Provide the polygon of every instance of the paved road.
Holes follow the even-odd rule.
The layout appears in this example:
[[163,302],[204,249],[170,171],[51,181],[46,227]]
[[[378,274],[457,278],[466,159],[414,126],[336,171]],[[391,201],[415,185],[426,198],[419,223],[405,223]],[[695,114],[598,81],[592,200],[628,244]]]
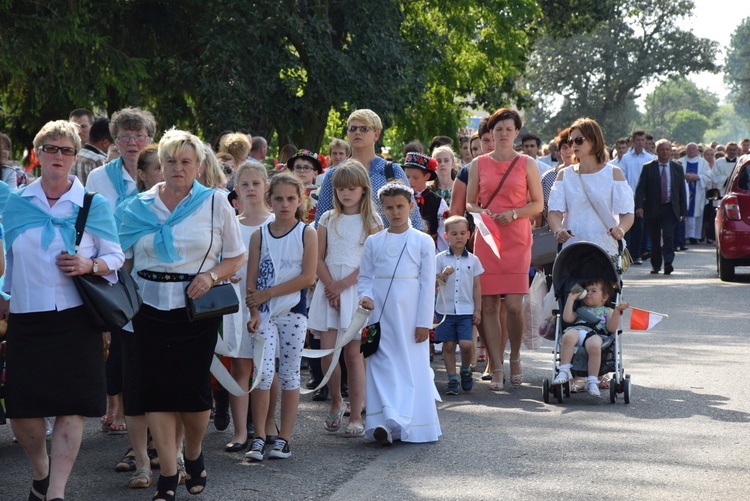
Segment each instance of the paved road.
[[[444,435],[438,443],[426,445],[397,444],[389,449],[325,433],[322,424],[326,408],[304,397],[292,444],[293,458],[248,465],[238,456],[222,451],[230,432],[216,432],[210,424],[204,444],[210,482],[204,495],[194,498],[181,487],[176,498],[213,500],[300,499],[390,500],[395,499],[704,499],[748,499],[750,476],[747,459],[750,453],[750,390],[747,382],[750,363],[750,269],[733,285],[716,279],[714,250],[704,244],[677,255],[675,272],[671,277],[649,275],[649,266],[633,267],[626,277],[623,297],[636,306],[671,315],[650,332],[627,332],[624,336],[624,364],[634,383],[631,405],[576,394],[562,405],[545,405],[541,398],[541,381],[549,373],[552,360],[549,343],[540,350],[522,352],[527,384],[495,395],[480,381],[471,393],[443,399],[439,412]],[[127,447],[125,437],[99,433],[96,419],[88,420],[82,448],[68,487],[68,500],[147,500],[154,490],[133,491],[126,488],[127,474],[113,472],[113,465]],[[29,467],[19,446],[11,443],[10,426],[0,427],[0,500],[25,500],[30,482]],[[445,375],[436,357],[439,390],[445,390]]]

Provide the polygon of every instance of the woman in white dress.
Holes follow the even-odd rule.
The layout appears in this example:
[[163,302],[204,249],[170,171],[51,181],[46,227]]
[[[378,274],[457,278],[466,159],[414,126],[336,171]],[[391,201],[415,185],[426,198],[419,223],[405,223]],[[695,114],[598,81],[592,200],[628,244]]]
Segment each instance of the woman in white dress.
[[634,201],[633,194],[620,168],[608,163],[604,140],[601,129],[595,120],[582,118],[575,121],[569,128],[569,144],[578,163],[559,171],[551,191],[548,204],[548,222],[550,230],[554,232],[557,240],[564,247],[573,242],[587,241],[598,245],[613,256],[618,253],[618,242],[634,223]]

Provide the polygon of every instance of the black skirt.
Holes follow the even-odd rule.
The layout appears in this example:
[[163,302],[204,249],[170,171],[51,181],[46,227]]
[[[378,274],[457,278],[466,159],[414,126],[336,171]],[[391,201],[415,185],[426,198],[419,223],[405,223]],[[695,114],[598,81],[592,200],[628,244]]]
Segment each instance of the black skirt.
[[102,333],[91,324],[83,306],[59,311],[54,311],[18,314],[10,313],[7,332],[6,389],[7,414],[9,418],[34,418],[51,416],[80,415],[88,417],[100,417],[105,413],[106,403],[105,369],[103,355]]
[[141,386],[141,403],[145,412],[197,412],[210,410],[212,406],[212,396],[210,384],[210,368],[218,335],[221,317],[189,322],[185,308],[167,311],[159,310],[144,304],[133,321],[138,346]]

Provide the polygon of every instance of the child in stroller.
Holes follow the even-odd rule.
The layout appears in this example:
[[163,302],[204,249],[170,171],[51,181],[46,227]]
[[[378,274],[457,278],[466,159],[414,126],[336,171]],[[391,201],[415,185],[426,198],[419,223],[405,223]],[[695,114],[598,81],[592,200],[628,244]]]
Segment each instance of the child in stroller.
[[[567,298],[562,317],[563,321],[572,325],[565,329],[561,342],[560,362],[559,371],[552,384],[561,385],[572,379],[572,362],[576,347],[584,347],[588,356],[588,374],[586,385],[587,392],[594,396],[600,396],[598,377],[601,363],[602,346],[604,339],[619,328],[619,315],[630,306],[627,302],[623,302],[612,308],[606,306],[612,295],[611,289],[604,279],[598,278],[585,281],[583,288],[573,286]],[[574,311],[574,305],[580,297],[583,303],[581,307]]]

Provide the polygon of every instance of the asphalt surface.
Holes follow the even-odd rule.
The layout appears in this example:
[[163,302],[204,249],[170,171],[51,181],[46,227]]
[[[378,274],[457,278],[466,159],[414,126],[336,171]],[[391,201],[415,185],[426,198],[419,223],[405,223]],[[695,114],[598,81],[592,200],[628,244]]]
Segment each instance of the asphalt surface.
[[[438,405],[443,435],[438,443],[421,445],[405,444],[383,447],[323,431],[327,405],[303,397],[292,443],[292,459],[246,464],[241,454],[224,453],[223,446],[231,437],[231,429],[218,433],[210,423],[204,443],[209,486],[200,497],[191,497],[181,485],[176,499],[231,500],[319,499],[374,500],[415,499],[447,500],[550,499],[749,499],[750,472],[747,459],[750,454],[750,389],[747,382],[750,363],[750,268],[738,268],[740,283],[722,283],[716,276],[714,247],[698,245],[676,255],[674,275],[649,275],[650,265],[635,266],[625,275],[624,299],[641,308],[670,315],[649,332],[629,332],[625,315],[624,365],[633,382],[631,404],[610,404],[606,390],[600,399],[577,393],[563,403],[542,403],[542,379],[550,375],[552,364],[550,341],[537,351],[523,350],[522,359],[527,381],[520,387],[493,394],[478,377],[473,392],[444,397]],[[126,437],[102,434],[96,419],[87,419],[83,444],[67,488],[67,500],[150,500],[154,489],[131,490],[126,487],[129,474],[114,472],[114,464],[128,447]],[[30,468],[20,447],[12,443],[10,426],[0,426],[0,500],[26,500],[31,480]],[[433,364],[441,394],[447,384],[439,355]]]

